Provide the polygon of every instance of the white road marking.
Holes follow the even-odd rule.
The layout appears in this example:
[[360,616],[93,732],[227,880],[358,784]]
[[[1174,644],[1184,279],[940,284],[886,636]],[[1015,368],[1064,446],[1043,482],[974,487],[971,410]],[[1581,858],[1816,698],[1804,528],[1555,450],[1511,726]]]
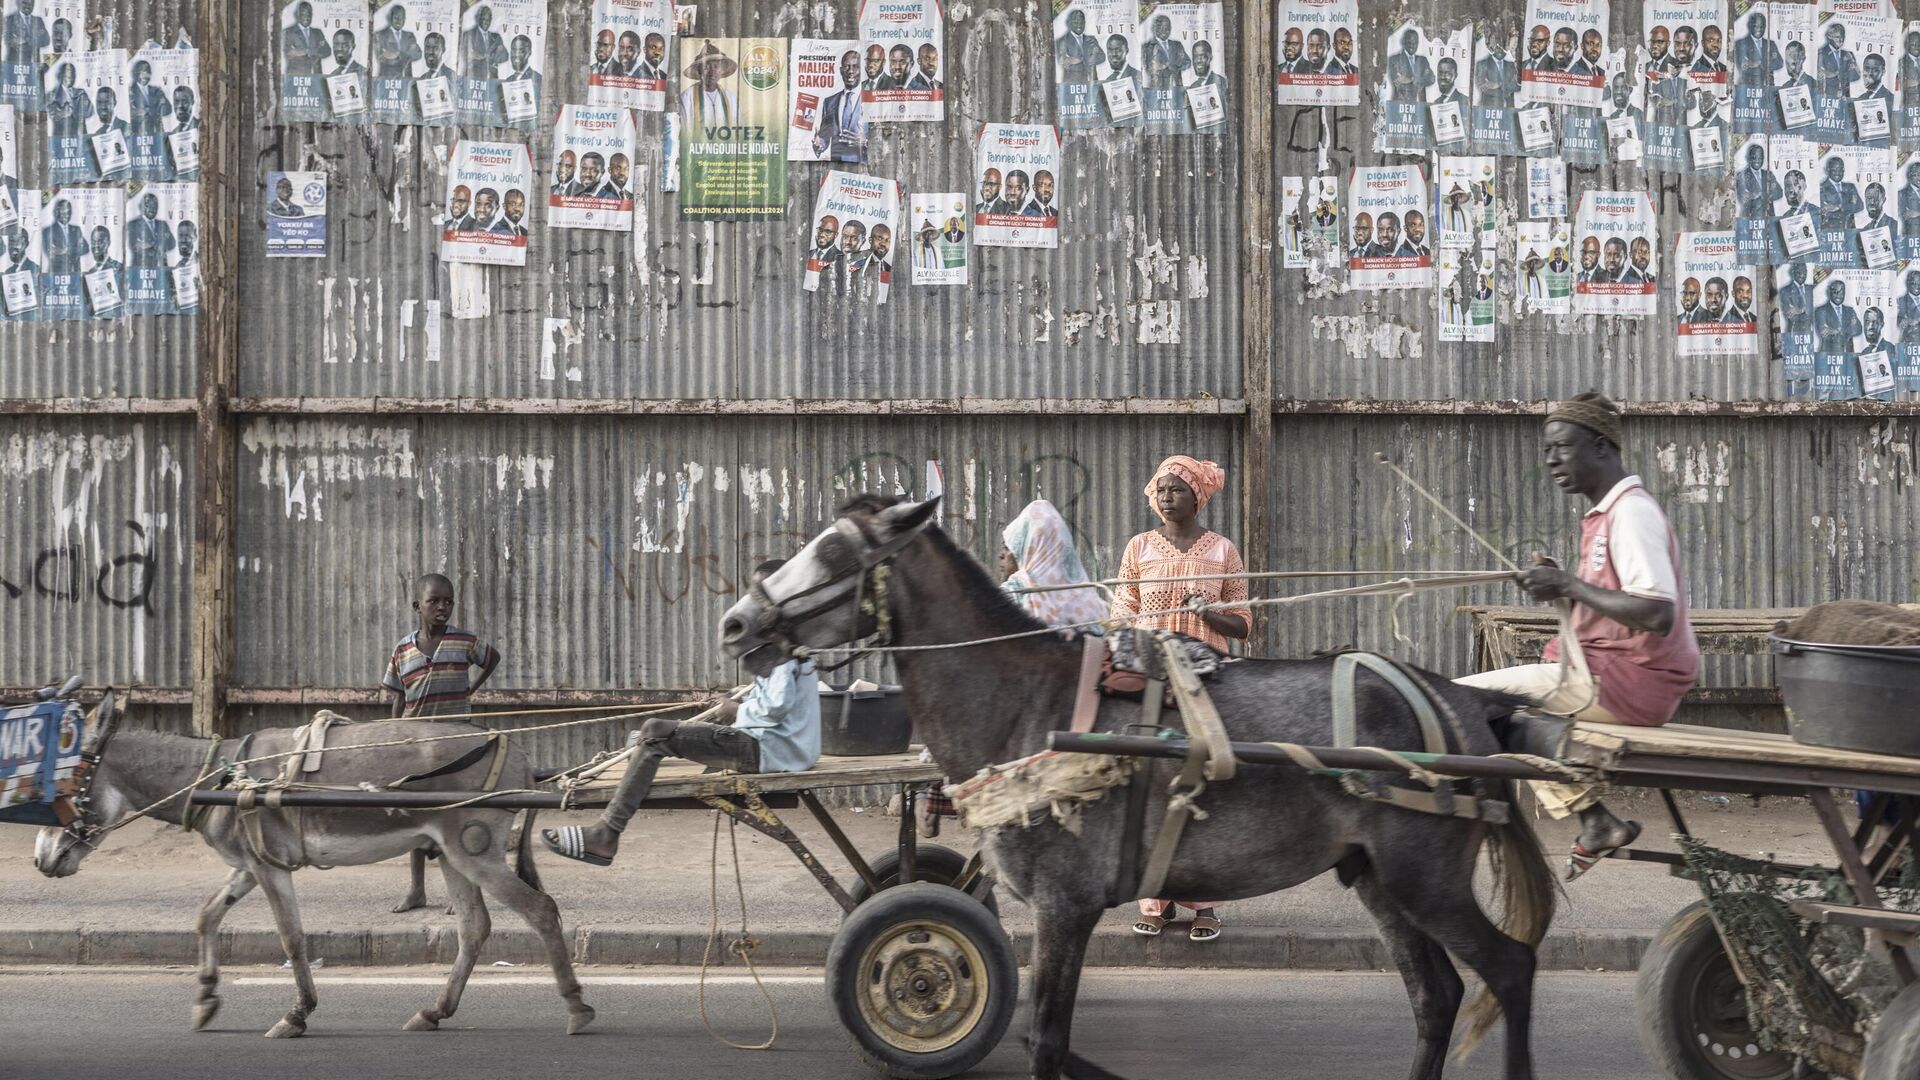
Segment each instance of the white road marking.
[[[315,975],[314,982],[318,985],[409,985],[440,986],[446,982],[445,976],[409,975]],[[585,975],[578,978],[582,984],[612,986],[697,986],[699,975],[607,976]],[[476,969],[469,985],[553,985],[550,974],[488,974]],[[767,984],[821,984],[824,977],[819,975],[761,975],[761,981]],[[272,976],[244,976],[229,981],[238,985],[283,985],[291,983],[293,977],[289,974]],[[753,985],[753,977],[744,975],[711,975],[706,980],[708,986]]]

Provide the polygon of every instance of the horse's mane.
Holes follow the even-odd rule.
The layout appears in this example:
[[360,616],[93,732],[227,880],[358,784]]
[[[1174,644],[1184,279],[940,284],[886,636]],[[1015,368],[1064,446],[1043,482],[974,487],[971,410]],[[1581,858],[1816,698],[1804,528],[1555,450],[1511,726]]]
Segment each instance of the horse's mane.
[[[1046,624],[1034,616],[1003,589],[972,554],[961,549],[936,522],[923,534],[955,568],[967,597],[997,625],[1004,625],[1008,632],[1045,628]],[[871,516],[906,500],[899,497],[863,493],[854,496],[837,509],[840,516]],[[1035,641],[1050,641],[1055,639],[1040,637]]]

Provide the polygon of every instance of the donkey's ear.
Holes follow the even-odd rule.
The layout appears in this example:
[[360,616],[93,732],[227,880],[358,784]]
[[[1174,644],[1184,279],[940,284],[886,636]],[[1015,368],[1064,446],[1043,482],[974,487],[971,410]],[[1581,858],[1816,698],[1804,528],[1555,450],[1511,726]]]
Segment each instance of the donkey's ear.
[[877,522],[888,533],[913,530],[919,528],[929,521],[936,512],[941,501],[941,496],[935,496],[922,502],[903,502],[887,508],[878,515]]

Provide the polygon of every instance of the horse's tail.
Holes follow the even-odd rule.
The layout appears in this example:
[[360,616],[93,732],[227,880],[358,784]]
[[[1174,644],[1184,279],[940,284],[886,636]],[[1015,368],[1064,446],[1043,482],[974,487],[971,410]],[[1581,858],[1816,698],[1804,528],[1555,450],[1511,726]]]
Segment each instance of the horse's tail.
[[535,818],[538,810],[530,808],[524,811],[519,824],[519,833],[515,847],[514,872],[522,881],[537,890],[544,891],[543,885],[534,862],[534,852],[532,841],[535,831]]
[[[1487,849],[1494,891],[1500,897],[1501,914],[1497,927],[1506,935],[1536,950],[1550,927],[1555,912],[1557,887],[1533,828],[1520,809],[1513,805],[1513,784],[1503,781],[1501,795],[1512,808],[1508,822],[1493,829]],[[1485,1036],[1500,1015],[1500,1005],[1485,986],[1464,1010],[1465,1025],[1455,1060],[1464,1060]]]

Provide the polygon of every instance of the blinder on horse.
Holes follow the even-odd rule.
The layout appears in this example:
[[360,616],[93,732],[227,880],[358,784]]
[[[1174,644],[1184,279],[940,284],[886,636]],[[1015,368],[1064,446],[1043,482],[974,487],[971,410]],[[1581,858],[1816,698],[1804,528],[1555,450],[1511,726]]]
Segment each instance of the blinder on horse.
[[[779,597],[767,588],[771,578],[754,584],[749,597],[772,617],[766,620],[767,643],[759,649],[777,649],[789,658],[801,647],[790,632],[839,608],[850,596],[857,610],[872,616],[875,622],[874,647],[884,646],[892,638],[886,600],[887,565],[931,525],[934,517],[930,514],[886,540],[875,543],[857,523],[845,516],[836,520],[832,528],[815,540],[810,550],[827,574],[825,579]],[[856,652],[846,660],[822,670],[832,671],[851,663],[865,653]]]
[[95,710],[93,729],[80,753],[80,762],[75,770],[78,782],[74,795],[55,800],[53,809],[62,822],[62,840],[54,855],[56,863],[76,847],[96,848],[98,838],[111,830],[111,826],[90,823],[94,789],[100,773],[100,764],[120,718],[117,698],[109,689]]

